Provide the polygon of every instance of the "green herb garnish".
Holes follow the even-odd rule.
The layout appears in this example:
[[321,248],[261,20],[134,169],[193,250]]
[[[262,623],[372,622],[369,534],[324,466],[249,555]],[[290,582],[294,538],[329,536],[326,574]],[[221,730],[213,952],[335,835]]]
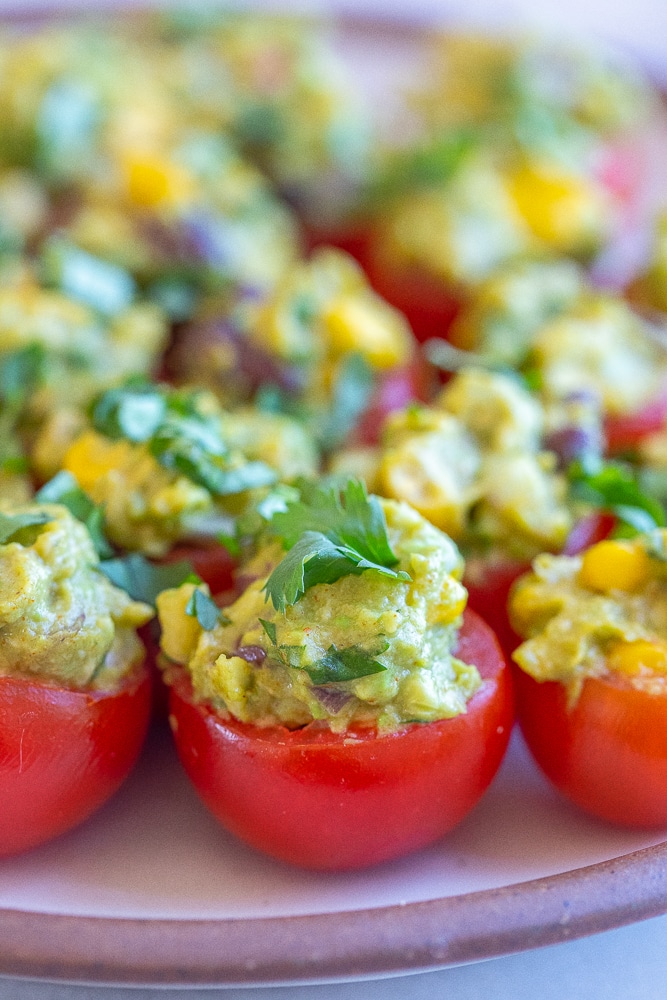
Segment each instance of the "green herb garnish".
[[24,545],[32,544],[44,525],[53,520],[51,516],[45,512],[28,512],[19,514],[11,514],[0,513],[0,544],[7,544],[14,542]]
[[227,496],[275,483],[278,475],[265,463],[257,461],[233,464],[229,449],[223,439],[218,419],[200,411],[198,406],[201,394],[194,392],[179,392],[139,379],[103,393],[94,403],[91,412],[92,425],[100,433],[114,440],[124,438],[135,443],[145,443],[151,455],[167,470],[183,475],[215,496]]
[[276,512],[269,523],[269,531],[281,540],[288,553],[272,572],[264,588],[267,597],[279,612],[294,604],[310,588],[321,583],[332,583],[347,575],[357,575],[369,569],[401,581],[410,581],[408,573],[392,569],[399,562],[389,543],[386,521],[378,498],[367,494],[364,483],[349,479],[342,489],[334,485],[328,487],[303,485],[301,499],[287,504],[286,510]]
[[371,192],[371,198],[383,201],[414,189],[437,187],[447,184],[470,154],[479,144],[479,138],[471,128],[461,128],[444,132],[423,145],[395,155],[380,175]]
[[385,639],[380,639],[375,646],[370,649],[355,645],[341,649],[332,644],[322,658],[314,664],[304,668],[315,684],[323,684],[348,681],[381,672],[388,669],[375,658],[389,648],[389,644]]
[[81,488],[73,475],[63,470],[41,488],[35,496],[38,502],[59,504],[66,507],[74,517],[85,525],[90,535],[97,554],[103,559],[111,557],[114,552],[106,537],[105,521],[103,508],[95,503]]
[[368,407],[373,391],[374,382],[372,368],[363,356],[357,353],[351,353],[342,363],[333,386],[331,403],[320,419],[316,431],[317,440],[323,450],[330,451],[344,441],[356,425],[359,419]]
[[643,491],[632,468],[627,464],[617,461],[604,461],[595,455],[571,464],[568,473],[574,498],[582,500],[613,514],[620,523],[615,532],[616,537],[629,537],[665,526],[667,520],[664,508],[656,498]]
[[217,626],[221,624],[225,625],[230,624],[230,620],[224,615],[219,607],[215,603],[212,598],[201,589],[198,588],[194,590],[185,610],[186,614],[192,617],[196,618],[201,627],[206,631],[213,631]]
[[42,276],[45,284],[62,290],[68,297],[84,304],[106,317],[114,316],[126,309],[133,303],[136,289],[134,281],[128,272],[121,267],[82,250],[63,236],[52,236],[45,244],[42,250],[41,265]]
[[157,595],[167,589],[176,588],[187,582],[200,582],[190,562],[185,560],[162,564],[152,562],[138,553],[132,553],[126,556],[107,560],[100,563],[99,569],[113,584],[126,592],[134,599],[155,606]]

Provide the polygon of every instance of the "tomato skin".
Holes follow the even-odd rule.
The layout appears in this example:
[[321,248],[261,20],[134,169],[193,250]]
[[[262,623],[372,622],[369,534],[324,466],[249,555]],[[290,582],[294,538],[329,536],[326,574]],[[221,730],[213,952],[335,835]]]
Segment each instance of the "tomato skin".
[[639,410],[629,414],[609,415],[605,418],[604,431],[607,442],[607,449],[610,454],[617,454],[621,452],[631,450],[639,445],[644,437],[661,430],[667,420],[667,379],[660,393]]
[[0,856],[14,854],[46,842],[82,822],[116,791],[132,769],[142,747],[150,716],[151,688],[149,672],[143,665],[114,692],[88,692],[65,689],[20,676],[0,676]]
[[175,546],[162,561],[166,563],[172,563],[182,561],[189,561],[192,565],[194,572],[208,585],[213,595],[234,589],[234,583],[233,574],[239,563],[222,544],[212,542],[205,545],[183,544]]
[[390,267],[386,262],[374,259],[370,254],[366,265],[369,279],[376,292],[406,316],[417,341],[424,342],[432,338],[447,338],[450,329],[466,299],[465,292],[438,279],[419,267],[406,265]]
[[[496,634],[501,646],[508,657],[521,641],[509,623],[507,609],[510,591],[514,582],[531,568],[531,562],[506,558],[484,564],[480,561],[467,561],[463,582],[468,592],[468,606],[484,618]],[[608,537],[617,522],[613,515],[598,511],[590,514],[578,521],[571,530],[563,550],[565,555],[577,555],[595,543]]]
[[492,632],[473,612],[466,612],[457,655],[479,667],[485,683],[468,704],[468,712],[453,719],[413,725],[383,737],[370,730],[336,735],[314,724],[293,732],[281,727],[265,729],[231,720],[222,720],[206,705],[193,703],[188,676],[182,671],[171,690],[172,723],[179,756],[204,803],[225,827],[254,847],[277,858],[303,867],[324,870],[344,870],[367,866],[411,852],[437,839],[456,825],[477,802],[495,774],[505,750],[513,721],[512,678]]
[[414,402],[427,402],[431,397],[435,388],[433,374],[430,368],[421,357],[416,357],[411,363],[377,375],[377,385],[367,409],[362,415],[351,437],[350,444],[374,445],[379,442],[386,417],[393,412],[404,408]]
[[517,668],[515,676],[519,720],[524,737],[537,763],[559,791],[584,810],[598,817],[623,826],[642,828],[667,826],[667,694],[649,694],[612,677],[587,679],[578,700],[570,711],[567,706],[565,686],[558,682],[538,682]]

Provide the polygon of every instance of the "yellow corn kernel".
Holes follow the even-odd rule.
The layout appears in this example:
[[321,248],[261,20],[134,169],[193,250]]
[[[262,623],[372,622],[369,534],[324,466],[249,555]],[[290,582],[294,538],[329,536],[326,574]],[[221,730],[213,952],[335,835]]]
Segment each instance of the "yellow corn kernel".
[[444,582],[438,603],[429,616],[429,623],[447,625],[456,622],[464,612],[468,599],[468,592],[462,584],[451,577]]
[[193,655],[202,632],[202,629],[196,616],[186,614],[186,608],[197,586],[196,584],[186,583],[180,587],[162,591],[157,597],[157,608],[162,631],[160,642],[162,650],[172,661],[182,664],[188,664]]
[[589,589],[608,593],[613,590],[633,591],[647,581],[650,575],[650,560],[644,549],[635,543],[619,540],[605,540],[594,545],[584,553],[579,578],[580,583]]
[[551,166],[524,165],[512,174],[509,180],[509,188],[519,212],[536,237],[562,251],[578,248],[580,244],[594,242],[603,224],[604,214],[603,198],[598,190],[585,178],[566,173]]
[[322,318],[332,349],[337,353],[360,352],[372,366],[381,369],[391,368],[408,361],[411,350],[411,342],[407,329],[400,320],[399,314],[385,308],[384,303],[370,295],[360,296],[341,296],[333,302]]
[[630,642],[620,642],[613,647],[609,653],[607,660],[608,666],[611,671],[629,676],[639,676],[649,674],[667,674],[667,646],[661,643],[644,640],[637,640]]
[[181,165],[155,157],[127,157],[124,162],[126,190],[130,199],[137,207],[154,208],[161,205],[179,205],[190,200],[194,192],[194,183],[191,174]]
[[123,467],[133,446],[130,442],[124,440],[112,441],[101,436],[92,431],[87,431],[77,437],[66,451],[63,462],[63,469],[71,473],[85,492],[92,492],[98,480],[109,472]]

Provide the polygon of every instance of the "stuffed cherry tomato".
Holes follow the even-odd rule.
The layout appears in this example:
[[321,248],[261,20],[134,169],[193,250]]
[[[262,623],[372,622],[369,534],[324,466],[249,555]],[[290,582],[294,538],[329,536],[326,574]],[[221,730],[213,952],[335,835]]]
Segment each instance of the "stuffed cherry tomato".
[[517,584],[511,598],[510,611],[514,626],[527,639],[513,654],[520,669],[516,675],[519,719],[528,745],[541,769],[561,792],[586,811],[614,823],[639,827],[667,827],[667,633],[665,629],[667,598],[664,569],[667,550],[667,532],[658,530],[630,541],[607,540],[596,544],[578,557],[539,557],[532,573]]
[[110,583],[101,571],[89,531],[61,505],[31,504],[0,512],[0,627],[4,638],[0,649],[0,855],[14,853],[40,844],[81,822],[110,796],[127,776],[139,753],[148,724],[151,699],[150,675],[144,665],[144,649],[134,630],[151,618],[152,610]]
[[491,782],[503,755],[512,723],[512,703],[508,672],[494,634],[474,612],[466,612],[456,653],[478,667],[483,684],[468,704],[465,714],[431,723],[413,724],[384,735],[366,728],[335,733],[314,723],[296,731],[281,727],[260,727],[221,717],[207,705],[194,702],[191,685],[185,673],[177,677],[171,691],[171,712],[178,751],[185,770],[209,809],[224,825],[247,843],[273,856],[302,866],[323,869],[357,868],[417,850],[449,831],[471,810]]
[[282,559],[280,548],[261,549],[257,565],[271,566],[215,622],[206,595],[189,583],[158,598],[165,654],[183,667],[169,668],[172,725],[181,761],[204,802],[225,826],[253,846],[285,861],[315,869],[349,869],[377,863],[427,845],[459,822],[482,795],[501,761],[512,723],[512,699],[505,661],[492,631],[472,612],[460,620],[467,594],[459,582],[462,564],[454,543],[406,505],[367,496],[361,484],[350,480],[339,495],[336,487],[317,487],[273,517],[270,528],[289,549]]

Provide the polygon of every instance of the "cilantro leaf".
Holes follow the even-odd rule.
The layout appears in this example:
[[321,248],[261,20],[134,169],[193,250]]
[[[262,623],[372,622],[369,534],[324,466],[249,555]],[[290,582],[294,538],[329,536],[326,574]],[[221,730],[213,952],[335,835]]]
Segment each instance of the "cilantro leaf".
[[437,187],[447,183],[457,172],[468,156],[480,142],[470,127],[444,131],[422,145],[397,154],[379,177],[371,193],[372,198],[383,200],[394,197],[406,191],[422,188]]
[[619,461],[603,461],[595,455],[587,459],[574,462],[568,471],[573,496],[614,514],[622,524],[616,533],[628,535],[650,531],[667,523],[667,518],[662,504],[654,497],[643,491],[631,467]]
[[320,532],[337,545],[348,545],[370,561],[388,567],[395,565],[398,561],[389,544],[386,521],[383,510],[378,497],[367,493],[365,485],[361,480],[349,479],[340,487],[335,484],[322,485],[301,481],[301,499],[287,502],[285,510],[275,511],[270,522],[271,531],[281,539],[288,549],[307,531]]
[[389,643],[385,640],[381,640],[371,649],[356,645],[339,649],[333,643],[324,656],[314,664],[304,668],[315,684],[323,684],[353,680],[358,678],[384,671],[388,668],[374,658],[389,649]]
[[117,265],[84,251],[62,236],[52,236],[45,244],[42,250],[41,269],[45,284],[61,289],[67,296],[85,304],[104,316],[112,317],[132,305],[136,290],[134,281],[129,272]]
[[281,611],[297,602],[306,591],[317,584],[334,582],[347,575],[358,575],[368,569],[402,581],[411,579],[407,573],[393,569],[398,560],[389,543],[384,513],[377,497],[368,495],[364,484],[357,480],[348,480],[342,490],[334,485],[326,487],[303,483],[301,500],[286,503],[288,509],[274,513],[269,526],[272,533],[281,539],[288,552],[267,579],[264,590],[276,609]]
[[[25,545],[30,545],[43,526],[53,520],[51,516],[45,512],[36,511],[10,515],[0,512],[0,544],[6,544],[14,542]],[[28,531],[25,529],[34,529],[38,531]]]
[[70,473],[63,470],[57,474],[38,491],[36,498],[39,502],[60,504],[66,507],[74,517],[85,525],[90,535],[97,554],[103,559],[113,556],[113,550],[106,537],[104,512],[102,507],[98,505],[82,490],[74,476]]
[[91,412],[93,426],[100,433],[112,439],[124,438],[135,443],[146,443],[150,454],[167,470],[181,474],[216,496],[229,496],[255,488],[275,484],[277,473],[263,462],[253,461],[234,464],[222,435],[218,418],[198,408],[202,393],[175,390],[140,379],[132,379],[123,386],[103,392],[94,403]]
[[317,432],[318,443],[326,451],[330,451],[344,441],[356,425],[359,419],[368,407],[373,391],[373,374],[371,366],[361,354],[352,353],[342,363],[333,386],[331,402],[321,419]]
[[263,462],[247,462],[236,467],[225,466],[226,450],[219,436],[203,423],[187,418],[168,420],[161,424],[150,440],[149,449],[158,462],[170,471],[177,471],[216,496],[225,496],[237,494],[246,490],[275,483],[277,476],[276,472]]
[[259,618],[260,623],[271,644],[275,647],[277,646],[277,629],[275,623]]
[[142,442],[148,440],[157,429],[165,415],[167,406],[165,396],[151,383],[128,383],[122,387],[110,389],[97,398],[92,407],[91,416],[94,429],[105,436],[115,440],[125,438],[133,442]]
[[220,624],[230,624],[230,620],[223,614],[221,610],[215,603],[212,598],[201,589],[198,588],[194,590],[185,610],[186,614],[196,618],[201,627],[206,631],[212,631]]
[[199,581],[189,560],[163,564],[151,562],[138,553],[132,553],[126,556],[107,560],[100,563],[99,569],[114,585],[125,591],[134,599],[155,606],[157,595],[164,590],[179,587],[182,583],[194,580]]
[[40,343],[34,343],[5,355],[0,362],[0,398],[3,408],[8,407],[14,411],[20,410],[28,398],[44,381],[47,360],[45,348]]

